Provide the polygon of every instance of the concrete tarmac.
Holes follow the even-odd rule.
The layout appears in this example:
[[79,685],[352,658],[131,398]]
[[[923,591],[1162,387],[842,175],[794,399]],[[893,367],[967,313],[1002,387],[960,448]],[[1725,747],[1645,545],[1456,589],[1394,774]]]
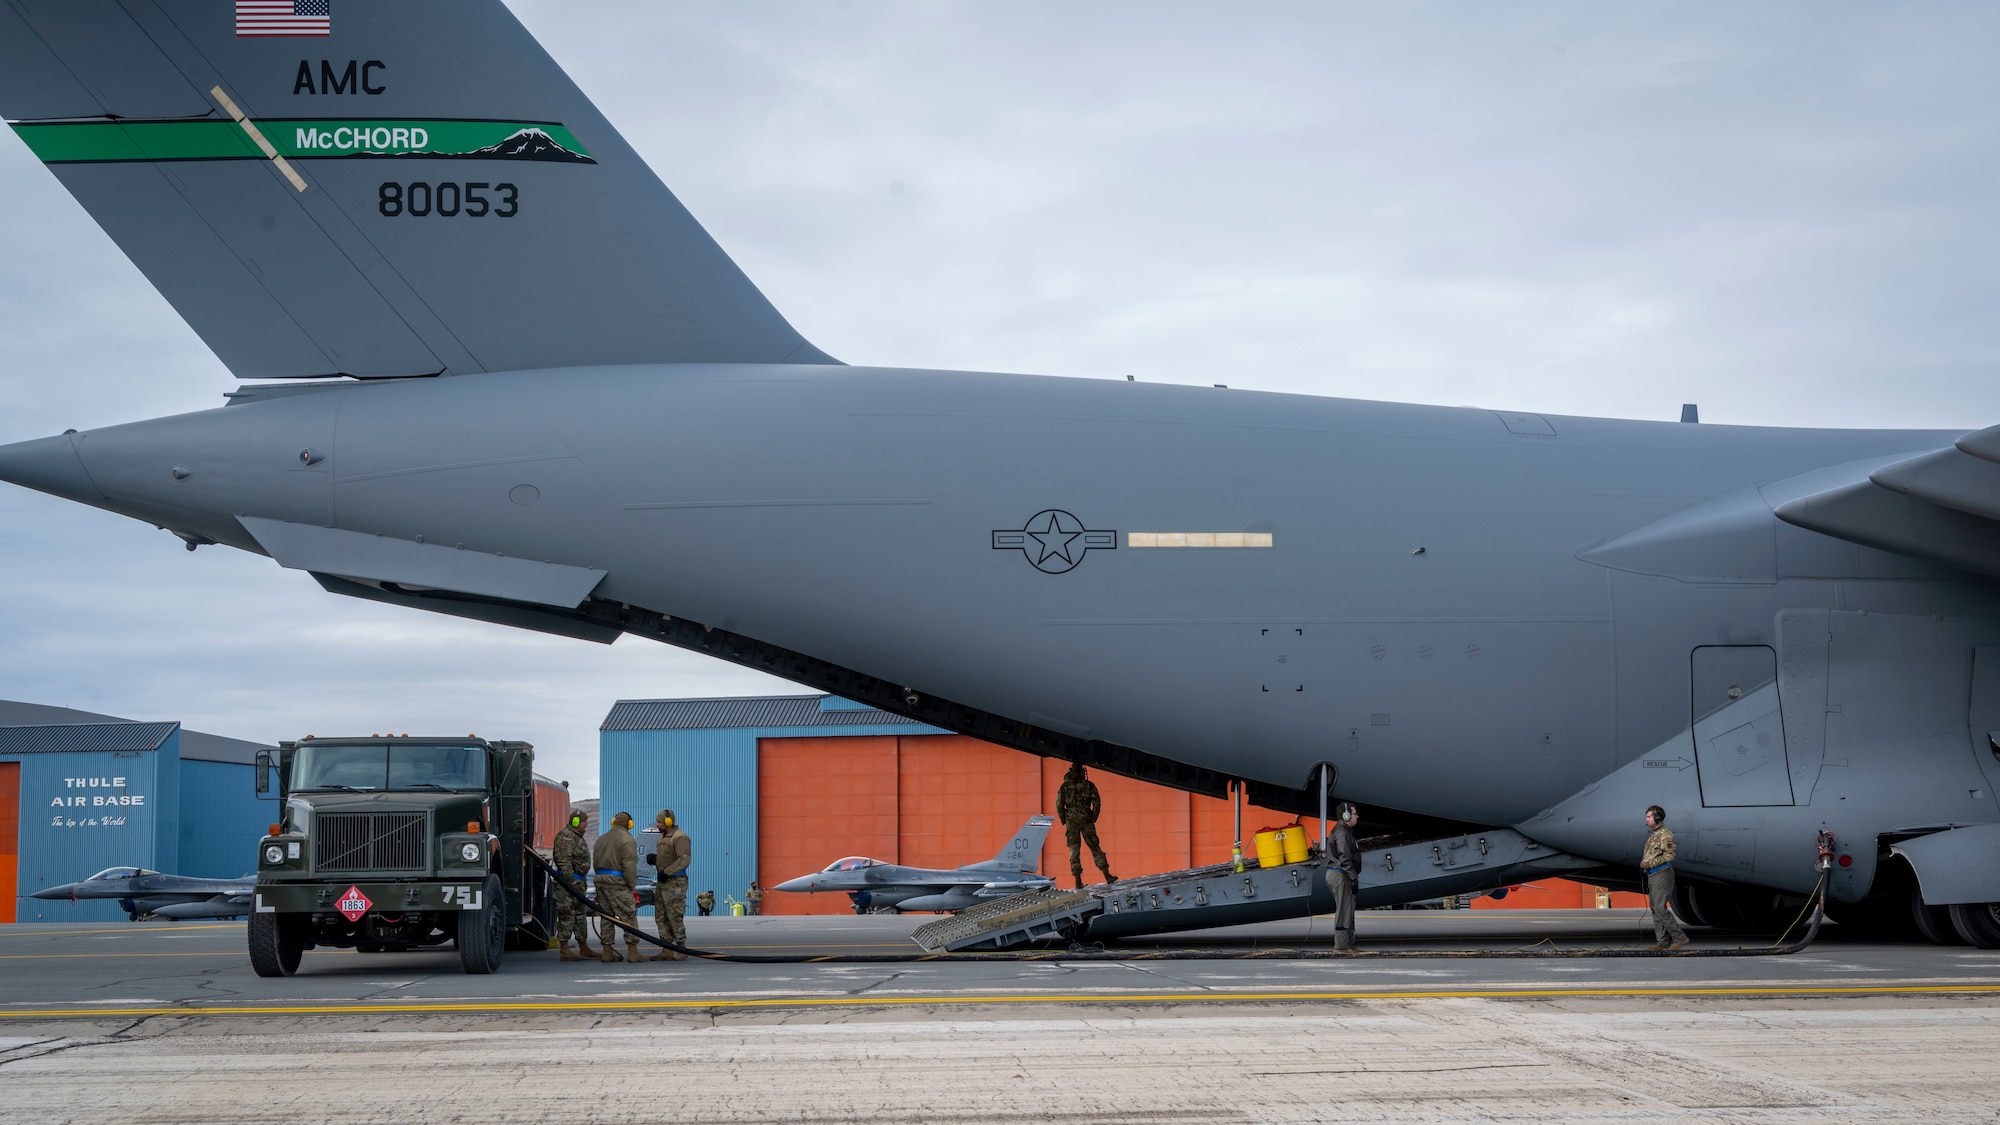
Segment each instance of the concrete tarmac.
[[[551,953],[509,953],[495,976],[465,977],[454,953],[382,954],[312,951],[296,977],[265,981],[249,971],[240,922],[0,926],[0,1121],[655,1121],[1426,1121],[1504,1120],[1817,1122],[1874,1119],[1995,1122],[2000,1098],[2000,951],[1828,938],[1805,952],[1784,957],[1590,960],[1176,961],[765,965],[561,962]],[[1518,948],[1538,943],[1629,947],[1651,941],[1643,912],[1366,912],[1359,923],[1363,942],[1398,948]],[[689,919],[695,944],[735,952],[902,950],[919,917]],[[1323,919],[1173,937],[1162,944],[1243,948],[1325,941]]]

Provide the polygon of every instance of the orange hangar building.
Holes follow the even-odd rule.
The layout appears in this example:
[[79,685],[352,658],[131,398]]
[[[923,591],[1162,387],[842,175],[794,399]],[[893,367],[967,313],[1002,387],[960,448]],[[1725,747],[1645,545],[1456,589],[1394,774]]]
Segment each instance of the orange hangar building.
[[[742,899],[753,879],[766,888],[852,855],[923,867],[952,867],[989,858],[1034,814],[1053,814],[1066,762],[1030,755],[835,697],[817,695],[617,701],[600,726],[601,815],[628,810],[642,829],[661,808],[671,808],[695,842],[689,889]],[[1116,873],[1138,875],[1230,861],[1234,823],[1230,802],[1093,770],[1104,804],[1097,831]],[[1484,905],[1595,905],[1594,889],[1549,879]],[[846,895],[771,894],[762,903],[766,914],[838,914],[852,910]],[[1068,853],[1059,824],[1046,840],[1039,869],[1067,884]],[[1243,813],[1246,854],[1258,828],[1294,823],[1293,815],[1250,806]],[[1307,817],[1308,832],[1317,838],[1318,822]]]

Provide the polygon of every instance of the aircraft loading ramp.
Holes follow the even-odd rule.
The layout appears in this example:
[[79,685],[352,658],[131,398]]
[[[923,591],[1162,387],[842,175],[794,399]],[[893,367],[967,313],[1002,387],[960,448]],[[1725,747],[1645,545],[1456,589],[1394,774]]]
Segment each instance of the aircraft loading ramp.
[[[1265,868],[1246,858],[1242,872],[1228,863],[1144,876],[1072,891],[1030,892],[993,901],[919,927],[911,938],[928,953],[1003,949],[1048,937],[1101,941],[1144,935],[1273,921],[1331,912],[1334,903],[1323,877],[1319,848],[1313,847],[1305,861]],[[1367,908],[1484,891],[1500,886],[1577,871],[1596,864],[1545,847],[1510,829],[1494,830],[1364,851],[1358,905]]]

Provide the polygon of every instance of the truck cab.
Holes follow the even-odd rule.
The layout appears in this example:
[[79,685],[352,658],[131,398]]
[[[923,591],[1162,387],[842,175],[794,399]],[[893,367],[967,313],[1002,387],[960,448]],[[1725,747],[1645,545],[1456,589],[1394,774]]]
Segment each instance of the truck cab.
[[528,860],[535,838],[537,788],[531,745],[475,737],[305,737],[259,755],[257,792],[269,795],[275,780],[280,816],[259,844],[258,873],[248,938],[253,966],[262,977],[295,973],[304,950],[321,947],[351,948],[370,953],[456,945],[466,973],[494,972],[505,948],[547,950],[553,929],[553,892],[541,867]]

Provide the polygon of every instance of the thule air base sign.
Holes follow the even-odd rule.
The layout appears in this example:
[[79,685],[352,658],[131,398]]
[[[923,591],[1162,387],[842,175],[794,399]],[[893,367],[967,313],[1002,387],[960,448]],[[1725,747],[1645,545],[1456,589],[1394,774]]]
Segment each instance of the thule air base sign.
[[[421,119],[315,119],[260,119],[253,123],[277,156],[292,160],[360,157],[501,160],[595,164],[580,142],[561,123],[496,120]],[[48,163],[152,162],[267,158],[246,130],[231,120],[43,122],[19,123],[12,126],[37,156]]]
[[342,895],[336,904],[336,908],[350,923],[359,921],[373,906],[372,901],[355,885],[351,885]]

